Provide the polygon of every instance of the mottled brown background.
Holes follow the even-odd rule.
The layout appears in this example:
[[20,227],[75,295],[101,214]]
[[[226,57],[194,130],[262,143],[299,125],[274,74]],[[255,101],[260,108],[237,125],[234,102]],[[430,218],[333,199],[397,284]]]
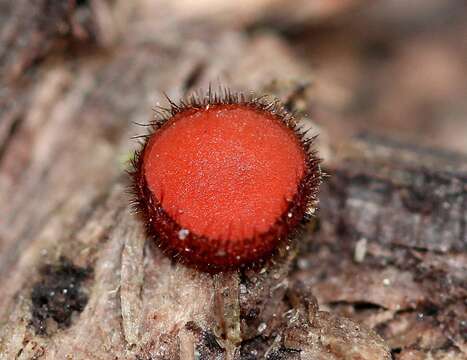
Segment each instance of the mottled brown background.
[[[466,360],[467,354],[467,4],[462,0],[240,0],[236,1],[192,0],[0,0],[0,359],[329,359]],[[145,131],[134,123],[148,123],[153,105],[164,104],[163,91],[175,99],[211,83],[276,95],[320,136],[317,146],[329,175],[321,191],[321,210],[300,237],[261,269],[245,270],[212,276],[171,262],[148,244],[140,222],[128,208],[127,177],[124,171],[137,143],[130,138]]]

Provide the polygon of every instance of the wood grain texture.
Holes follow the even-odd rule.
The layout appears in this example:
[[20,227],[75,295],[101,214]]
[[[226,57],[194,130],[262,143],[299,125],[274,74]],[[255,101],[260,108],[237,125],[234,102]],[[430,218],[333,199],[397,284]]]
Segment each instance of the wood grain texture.
[[[466,355],[466,225],[467,178],[464,158],[370,136],[356,138],[334,137],[322,126],[319,147],[329,176],[321,193],[321,211],[298,240],[283,248],[264,268],[210,275],[174,263],[151,245],[137,216],[129,209],[127,163],[138,143],[130,138],[146,131],[139,124],[150,121],[152,106],[163,101],[163,91],[175,99],[217,80],[236,89],[273,93],[283,99],[292,110],[307,110],[314,90],[305,85],[314,69],[300,58],[280,35],[266,32],[250,33],[245,24],[225,27],[215,22],[200,23],[184,14],[167,19],[165,3],[139,1],[135,3],[94,1],[56,3],[47,1],[21,1],[2,4],[10,14],[1,26],[0,194],[0,359],[391,359],[419,359],[430,353],[435,359],[463,359]],[[312,122],[303,117],[304,126]]]

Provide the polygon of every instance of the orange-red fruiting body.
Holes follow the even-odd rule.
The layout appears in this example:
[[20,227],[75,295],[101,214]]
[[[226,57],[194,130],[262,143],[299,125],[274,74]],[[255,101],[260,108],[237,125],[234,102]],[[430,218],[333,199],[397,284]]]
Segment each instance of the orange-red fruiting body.
[[316,201],[317,188],[320,181],[319,160],[311,153],[296,129],[294,119],[276,103],[272,106],[254,99],[231,96],[222,99],[210,96],[204,101],[194,100],[181,106],[173,104],[170,113],[148,138],[136,159],[134,173],[137,202],[147,222],[149,232],[155,235],[159,244],[170,253],[179,257],[185,262],[209,270],[220,270],[253,263],[270,255],[281,239],[285,239],[301,220],[310,204]]

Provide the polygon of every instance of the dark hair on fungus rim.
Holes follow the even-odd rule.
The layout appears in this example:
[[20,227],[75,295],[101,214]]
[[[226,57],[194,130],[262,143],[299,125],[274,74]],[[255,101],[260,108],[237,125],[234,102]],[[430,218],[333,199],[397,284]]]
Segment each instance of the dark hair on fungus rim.
[[[170,108],[157,107],[155,120],[150,125],[149,135],[144,135],[140,150],[135,153],[130,172],[132,179],[133,206],[144,220],[148,234],[165,253],[181,262],[204,271],[213,272],[261,264],[268,259],[280,243],[294,237],[299,226],[316,209],[318,202],[318,191],[322,178],[319,158],[312,148],[314,137],[305,139],[306,132],[300,129],[293,114],[287,111],[277,99],[271,100],[264,96],[260,97],[231,92],[227,89],[214,94],[210,87],[206,95],[194,95],[177,103],[169,100]],[[191,201],[200,185],[191,175],[185,179],[189,186],[181,188],[173,184],[181,180],[176,174],[164,184],[162,177],[182,169],[187,177],[186,159],[174,159],[178,166],[168,163],[158,163],[154,156],[169,159],[181,148],[179,158],[192,156],[182,152],[184,143],[172,139],[173,145],[160,138],[170,139],[176,131],[192,132],[202,136],[209,130],[198,128],[203,121],[213,132],[208,139],[211,143],[215,141],[223,141],[222,137],[214,139],[219,126],[234,128],[242,136],[249,137],[251,133],[236,129],[241,127],[229,122],[211,124],[215,121],[223,121],[223,117],[235,119],[242,115],[251,122],[254,129],[269,131],[268,125],[277,128],[277,133],[263,136],[256,131],[252,144],[245,140],[236,138],[241,144],[263,151],[255,143],[258,137],[267,145],[279,135],[279,144],[296,142],[297,150],[290,144],[290,154],[284,154],[281,160],[287,162],[300,151],[299,159],[295,164],[304,169],[294,185],[287,171],[289,164],[279,164],[278,174],[286,178],[276,180],[296,186],[294,193],[283,193],[282,187],[274,200],[268,191],[264,190],[264,194],[248,194],[231,192],[234,185],[250,186],[244,179],[249,175],[248,170],[231,184],[225,181],[226,196],[249,196],[257,201],[250,206],[255,206],[262,201],[282,201],[285,207],[266,228],[259,232],[256,227],[261,219],[254,219],[255,210],[242,211],[238,214],[228,212],[232,224],[217,224],[219,229],[202,219],[203,228],[192,221],[193,226],[182,226],[180,220],[184,215],[179,204],[174,204],[185,194],[186,201]],[[193,141],[194,150],[202,152],[214,162],[217,152],[208,146],[208,150],[203,149],[204,144]],[[201,207],[205,207],[206,187],[197,192],[199,199],[193,202]],[[212,179],[219,184],[217,164],[206,167]],[[252,182],[266,189],[277,177],[275,173],[262,184]],[[242,215],[255,224],[240,230]],[[212,203],[210,208],[193,210],[198,217],[209,213]],[[234,162],[235,171],[244,170],[237,162],[243,162],[235,157],[228,165]],[[219,205],[231,205],[232,199],[228,202],[219,196]],[[274,161],[275,153],[281,153],[286,146],[268,154]],[[265,210],[265,217],[275,215],[270,210],[259,207],[259,211]],[[181,215],[178,221],[174,212],[178,205]],[[216,188],[211,194],[217,195],[223,191]],[[172,188],[172,193],[164,190],[163,185]],[[157,150],[165,146],[168,151]],[[222,222],[222,217],[212,222]],[[270,145],[277,149],[277,142]],[[181,192],[173,194],[173,188]],[[152,169],[155,161],[157,171]],[[171,196],[177,200],[167,200]],[[198,227],[197,231],[193,231],[192,227]],[[207,161],[203,158],[196,161]]]

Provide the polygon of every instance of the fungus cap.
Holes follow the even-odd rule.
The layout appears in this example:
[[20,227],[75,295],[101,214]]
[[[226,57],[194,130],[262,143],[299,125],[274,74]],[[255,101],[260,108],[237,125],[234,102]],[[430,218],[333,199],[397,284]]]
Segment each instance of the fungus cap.
[[169,115],[156,125],[135,161],[135,190],[138,205],[147,221],[148,230],[164,250],[188,263],[207,269],[224,269],[252,263],[265,258],[272,252],[280,240],[287,238],[289,232],[294,229],[303,217],[309,205],[315,201],[320,178],[319,161],[309,149],[297,129],[293,117],[284,111],[278,103],[265,103],[255,99],[231,96],[227,99],[193,100],[180,106],[173,104]]

